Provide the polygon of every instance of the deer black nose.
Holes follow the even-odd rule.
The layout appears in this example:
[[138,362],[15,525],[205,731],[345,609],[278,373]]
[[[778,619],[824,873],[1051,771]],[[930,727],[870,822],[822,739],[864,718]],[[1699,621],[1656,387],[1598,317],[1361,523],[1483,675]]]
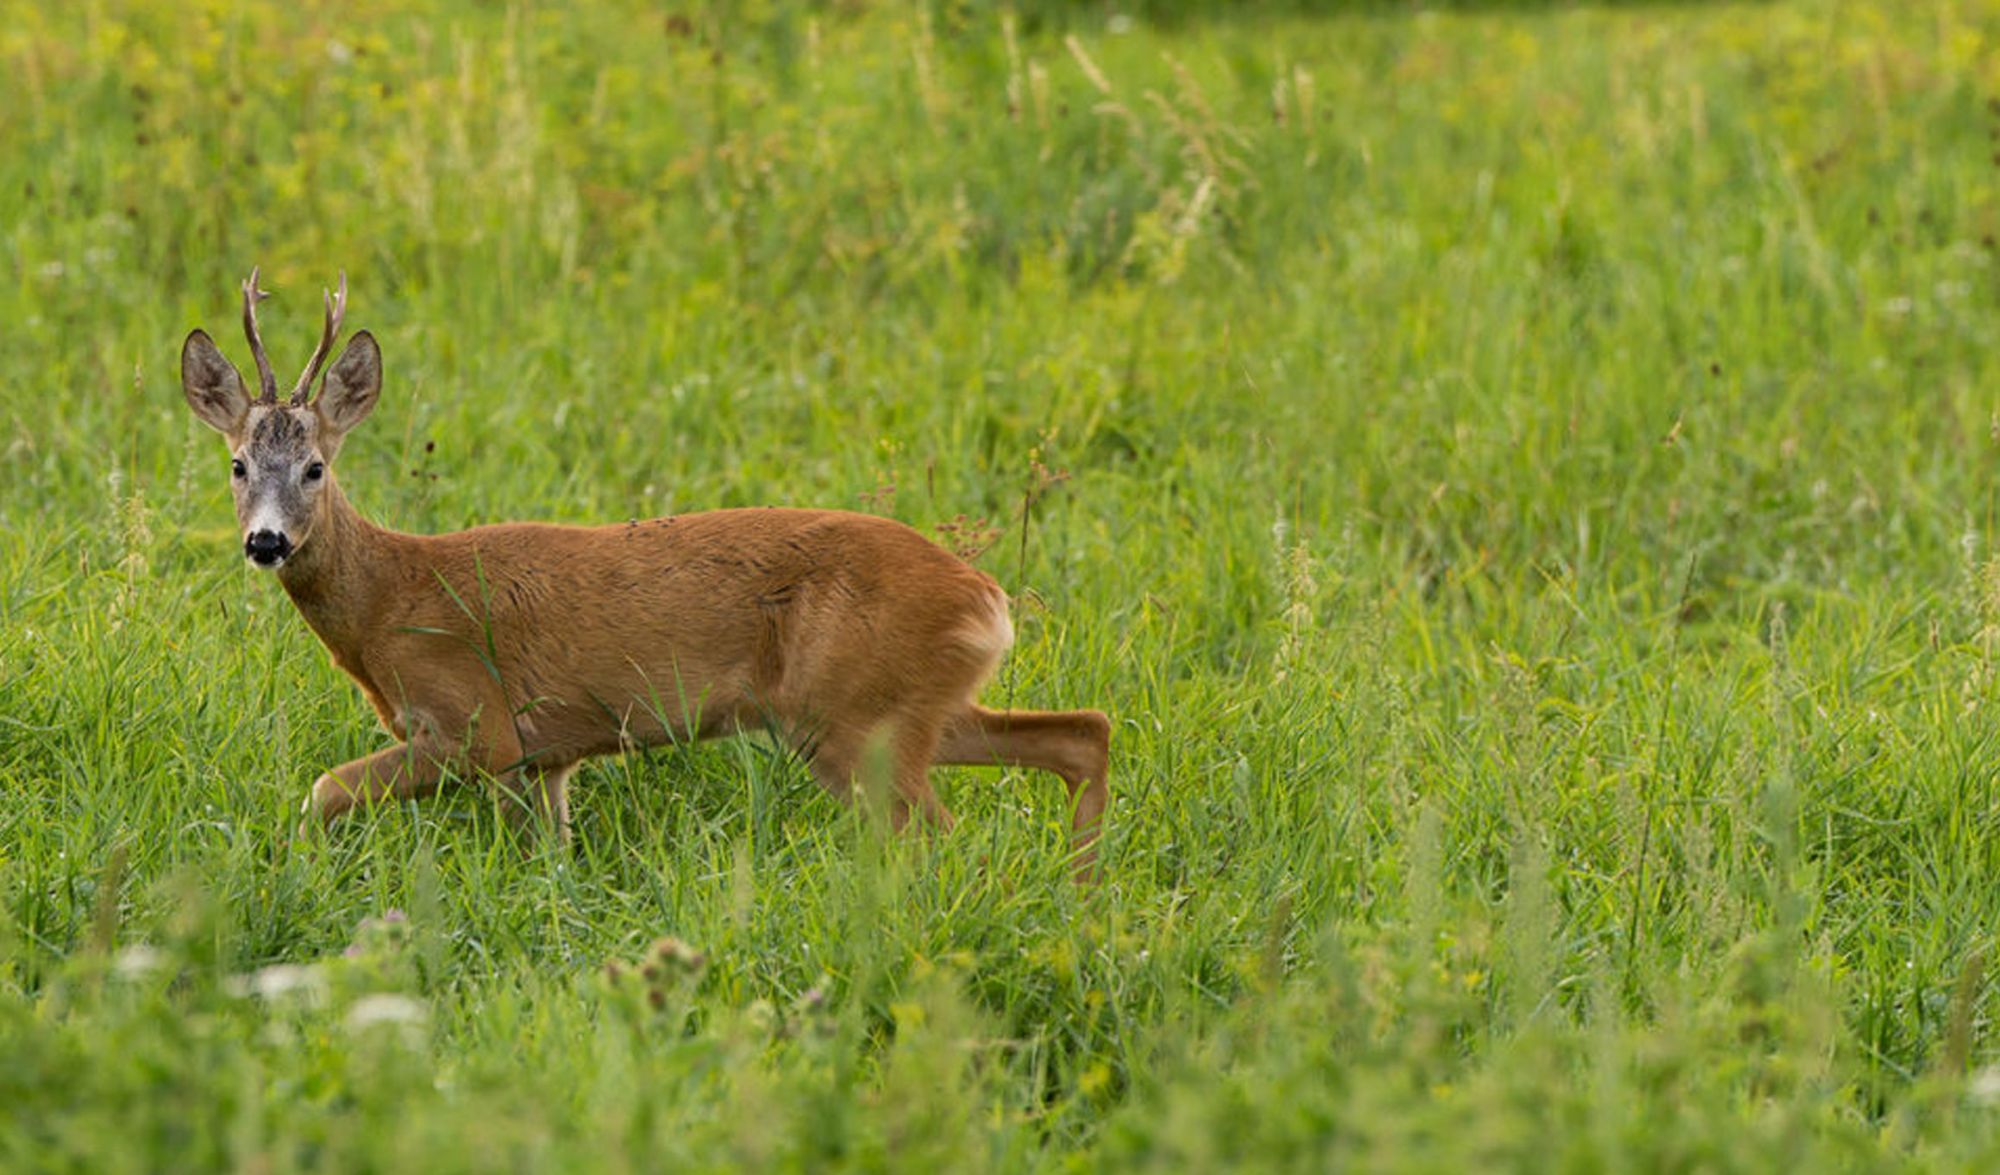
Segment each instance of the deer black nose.
[[293,545],[287,536],[271,530],[260,530],[250,533],[245,540],[245,555],[260,566],[269,567],[277,565],[293,551]]

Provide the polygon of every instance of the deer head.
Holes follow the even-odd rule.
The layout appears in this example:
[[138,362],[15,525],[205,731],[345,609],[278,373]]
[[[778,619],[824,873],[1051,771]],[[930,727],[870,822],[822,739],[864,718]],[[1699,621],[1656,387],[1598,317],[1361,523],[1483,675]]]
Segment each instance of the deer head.
[[275,570],[308,541],[331,482],[329,467],[345,434],[372,411],[381,388],[380,348],[368,331],[356,332],[326,375],[318,396],[308,399],[338,333],[345,307],[347,281],[342,273],[337,293],[324,293],[325,320],[320,341],[288,399],[280,404],[273,369],[257,328],[256,304],[268,294],[258,288],[255,268],[243,285],[243,324],[260,379],[260,395],[251,399],[239,373],[202,329],[192,330],[183,345],[181,363],[184,394],[194,415],[225,436],[231,452],[231,483],[247,558],[257,566]]

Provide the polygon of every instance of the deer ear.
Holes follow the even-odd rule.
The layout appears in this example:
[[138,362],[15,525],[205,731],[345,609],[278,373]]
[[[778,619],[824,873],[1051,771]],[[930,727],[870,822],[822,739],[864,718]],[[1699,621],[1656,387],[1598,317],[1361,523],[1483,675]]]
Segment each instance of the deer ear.
[[312,405],[323,426],[337,436],[345,433],[363,420],[375,406],[381,386],[381,357],[379,349],[371,334],[365,330],[356,333],[326,375],[322,391]]
[[185,340],[182,352],[181,367],[184,394],[190,407],[197,417],[219,432],[232,436],[239,430],[248,412],[250,401],[239,373],[204,331],[196,328]]

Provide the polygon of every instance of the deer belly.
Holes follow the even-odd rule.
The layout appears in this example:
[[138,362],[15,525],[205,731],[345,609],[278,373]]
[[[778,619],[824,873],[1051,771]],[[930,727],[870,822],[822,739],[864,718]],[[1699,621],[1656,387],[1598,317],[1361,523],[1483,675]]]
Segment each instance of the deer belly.
[[733,732],[743,719],[745,707],[737,690],[690,689],[671,682],[662,685],[628,680],[606,690],[580,692],[558,699],[545,696],[520,704],[516,724],[524,749],[544,756],[571,757],[615,753],[631,748],[692,739],[703,739]]

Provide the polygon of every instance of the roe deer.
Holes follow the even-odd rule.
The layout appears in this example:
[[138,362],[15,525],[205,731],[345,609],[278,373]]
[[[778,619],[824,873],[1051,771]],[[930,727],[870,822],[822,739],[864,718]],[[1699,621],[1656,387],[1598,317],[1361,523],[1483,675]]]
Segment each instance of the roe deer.
[[243,325],[261,382],[256,399],[207,333],[194,329],[182,347],[182,388],[194,414],[227,438],[245,557],[275,575],[338,666],[354,679],[397,743],[319,776],[303,808],[324,823],[373,800],[430,795],[446,774],[490,776],[521,814],[540,814],[568,838],[567,781],[580,759],[625,748],[765,726],[804,757],[822,786],[848,799],[866,745],[879,734],[889,749],[891,820],[900,829],[913,811],[946,828],[953,822],[927,782],[931,764],[1032,766],[1058,774],[1069,790],[1078,880],[1094,877],[1095,841],[1107,799],[1109,722],[1101,711],[991,711],[974,699],[1013,638],[1005,594],[995,581],[898,521],[835,510],[737,508],[596,527],[509,523],[432,536],[397,533],[366,521],[344,497],[330,469],[344,436],[375,408],[381,384],[381,351],[368,331],[356,332],[310,396],[342,324],[347,286],[324,296],[324,330],[304,373],[283,403],[256,322],[257,270],[243,284]]

